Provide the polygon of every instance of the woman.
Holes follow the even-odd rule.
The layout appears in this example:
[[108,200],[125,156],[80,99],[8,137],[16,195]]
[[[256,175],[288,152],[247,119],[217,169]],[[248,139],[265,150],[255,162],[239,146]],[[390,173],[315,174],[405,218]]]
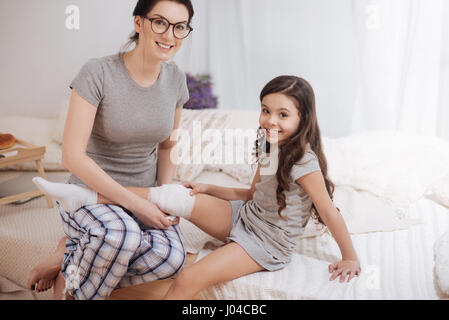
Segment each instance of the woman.
[[54,286],[54,298],[95,299],[105,299],[116,288],[172,277],[182,268],[185,260],[185,252],[178,226],[179,219],[171,220],[154,204],[145,200],[125,187],[149,187],[170,183],[176,166],[170,161],[170,153],[176,142],[170,141],[170,135],[179,125],[182,108],[189,98],[185,75],[176,65],[166,63],[180,48],[184,39],[192,31],[190,24],[194,11],[190,0],[139,0],[133,13],[135,32],[131,39],[137,46],[131,51],[88,61],[71,84],[72,94],[64,132],[62,151],[62,163],[72,174],[68,182],[88,187],[112,200],[120,206],[101,205],[87,206],[76,211],[66,211],[58,204],[63,223],[64,231],[68,237],[61,240],[53,256],[33,269],[28,282],[28,288],[41,292]]

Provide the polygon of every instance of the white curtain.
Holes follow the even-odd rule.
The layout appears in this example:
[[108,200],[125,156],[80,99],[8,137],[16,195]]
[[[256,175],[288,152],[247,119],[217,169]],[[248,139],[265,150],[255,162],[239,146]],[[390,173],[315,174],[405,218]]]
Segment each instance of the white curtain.
[[351,126],[353,130],[388,129],[414,132],[423,134],[436,135],[438,128],[438,114],[440,99],[440,90],[443,19],[443,0],[353,0],[353,12],[358,50],[358,61],[360,65],[361,75]]
[[283,74],[293,74],[303,77],[311,83],[316,93],[318,118],[323,134],[330,137],[336,137],[368,130],[399,130],[440,136],[449,139],[449,43],[448,30],[449,4],[442,0],[193,0],[196,13],[193,24],[195,30],[176,59],[183,69],[192,73],[210,73],[213,77],[215,93],[219,96],[220,109],[259,109],[258,96],[264,84],[274,77]]

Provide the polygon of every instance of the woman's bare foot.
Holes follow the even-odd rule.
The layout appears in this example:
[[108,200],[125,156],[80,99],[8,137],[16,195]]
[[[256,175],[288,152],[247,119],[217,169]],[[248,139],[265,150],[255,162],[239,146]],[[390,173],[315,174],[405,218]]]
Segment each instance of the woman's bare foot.
[[43,292],[48,290],[52,288],[60,270],[65,250],[65,242],[66,238],[65,237],[60,240],[57,248],[53,254],[46,260],[35,266],[31,272],[27,284],[27,288],[34,291],[38,292]]

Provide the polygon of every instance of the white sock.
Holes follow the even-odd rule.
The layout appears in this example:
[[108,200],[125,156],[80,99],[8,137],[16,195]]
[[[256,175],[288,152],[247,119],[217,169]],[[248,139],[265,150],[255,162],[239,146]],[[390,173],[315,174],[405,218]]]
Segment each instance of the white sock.
[[150,201],[154,203],[164,212],[171,215],[175,216],[179,216],[184,218],[189,219],[194,207],[195,201],[195,196],[191,196],[190,193],[191,189],[189,189],[181,185],[177,184],[165,184],[159,187],[150,188],[149,195]]
[[96,204],[98,200],[97,192],[87,188],[72,184],[58,183],[50,182],[40,177],[34,177],[32,180],[33,182],[42,192],[56,200],[62,205],[65,210],[72,213],[82,207],[87,205]]

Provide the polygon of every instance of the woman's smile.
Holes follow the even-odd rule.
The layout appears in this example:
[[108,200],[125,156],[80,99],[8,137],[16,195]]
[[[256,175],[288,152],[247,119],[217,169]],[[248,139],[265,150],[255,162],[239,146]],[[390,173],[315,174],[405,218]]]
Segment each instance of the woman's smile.
[[169,53],[172,49],[174,46],[175,45],[171,45],[163,42],[156,41],[156,43],[158,47],[161,51],[165,53]]

